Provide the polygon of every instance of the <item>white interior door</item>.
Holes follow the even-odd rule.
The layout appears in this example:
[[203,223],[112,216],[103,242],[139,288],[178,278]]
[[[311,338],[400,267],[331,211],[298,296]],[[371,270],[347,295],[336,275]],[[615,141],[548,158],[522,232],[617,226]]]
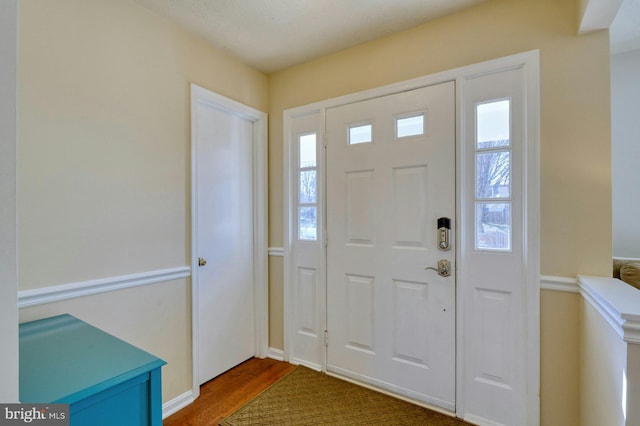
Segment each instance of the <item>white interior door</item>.
[[209,102],[200,100],[196,104],[194,127],[195,142],[196,192],[196,223],[197,235],[194,256],[202,259],[193,280],[198,280],[197,291],[197,312],[198,366],[198,383],[203,383],[255,355],[254,302],[253,136],[253,123],[247,118]]
[[[449,410],[455,410],[455,253],[453,229],[449,239],[451,249],[439,250],[437,229],[438,217],[450,218],[452,229],[455,222],[455,106],[454,82],[441,84],[328,109],[326,117],[327,145],[327,322],[328,336],[327,369]],[[425,267],[435,267],[440,259],[451,263],[451,275],[444,277]]]

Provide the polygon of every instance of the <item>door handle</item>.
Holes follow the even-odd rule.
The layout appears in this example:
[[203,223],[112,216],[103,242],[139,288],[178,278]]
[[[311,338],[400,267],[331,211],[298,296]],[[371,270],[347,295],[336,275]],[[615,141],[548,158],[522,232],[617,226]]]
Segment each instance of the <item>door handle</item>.
[[439,275],[443,277],[447,277],[451,275],[451,262],[445,259],[443,259],[438,261],[437,269],[436,267],[426,267],[425,270],[432,270],[437,271]]
[[198,266],[202,267],[206,265],[207,262],[206,259],[199,257],[198,260]]

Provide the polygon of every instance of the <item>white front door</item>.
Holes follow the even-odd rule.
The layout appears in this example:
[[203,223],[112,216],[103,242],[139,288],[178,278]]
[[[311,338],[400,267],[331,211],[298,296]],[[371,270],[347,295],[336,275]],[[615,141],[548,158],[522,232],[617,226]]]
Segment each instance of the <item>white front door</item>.
[[196,179],[196,239],[194,256],[201,260],[193,279],[198,281],[197,290],[197,334],[193,337],[198,339],[198,383],[203,383],[255,355],[254,302],[253,134],[253,123],[248,119],[207,100],[204,93],[195,105],[194,136]]
[[[327,370],[453,411],[455,407],[455,237],[455,105],[454,82],[441,84],[327,109],[326,119],[327,145],[327,325],[328,335]],[[449,218],[451,224],[450,249],[439,250],[438,218]],[[450,261],[451,273],[445,277],[428,267],[436,267],[439,260]]]

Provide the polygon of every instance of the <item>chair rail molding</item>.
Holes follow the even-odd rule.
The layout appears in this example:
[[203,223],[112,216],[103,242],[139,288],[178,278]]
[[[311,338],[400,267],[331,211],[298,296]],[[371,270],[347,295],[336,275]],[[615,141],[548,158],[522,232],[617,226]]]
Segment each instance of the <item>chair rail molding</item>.
[[36,306],[69,299],[86,296],[134,287],[189,277],[191,274],[191,269],[187,266],[177,267],[132,274],[71,283],[20,291],[18,293],[18,309]]
[[271,256],[280,257],[284,257],[284,248],[282,247],[269,247],[268,250],[268,255]]
[[580,288],[578,282],[576,278],[554,276],[540,275],[540,288],[544,290],[551,290],[556,291],[576,293],[580,293]]
[[599,277],[577,276],[582,295],[614,329],[623,340],[632,344],[640,344],[640,291],[618,279]]

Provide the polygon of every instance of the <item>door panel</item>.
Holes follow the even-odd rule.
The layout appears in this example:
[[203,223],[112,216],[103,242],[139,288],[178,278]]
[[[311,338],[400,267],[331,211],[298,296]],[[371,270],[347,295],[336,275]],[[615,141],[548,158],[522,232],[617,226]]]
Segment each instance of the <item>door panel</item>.
[[254,355],[254,335],[253,182],[253,125],[251,121],[205,102],[198,102],[197,107],[196,135],[197,199],[197,251],[194,255],[206,260],[206,265],[198,267],[198,337],[199,344],[198,367],[199,382],[203,383]]
[[[455,263],[455,249],[438,251],[437,222],[438,217],[455,218],[455,113],[454,82],[327,109],[326,121],[327,141],[327,320],[329,339],[327,354],[327,369],[451,410],[455,409],[455,267],[448,278],[424,267],[435,266],[440,258]],[[421,119],[397,121],[408,117]],[[362,135],[370,129],[371,135]]]
[[[473,415],[477,419],[489,419],[501,424],[526,424],[525,400],[526,390],[525,361],[528,356],[525,347],[527,328],[526,286],[523,282],[527,270],[526,253],[530,248],[525,243],[525,226],[524,195],[527,191],[523,182],[525,134],[523,79],[523,69],[511,69],[466,80],[464,84],[466,125],[464,169],[471,171],[466,176],[465,188],[479,188],[464,193],[466,238],[464,272],[464,318],[471,319],[465,322],[463,331],[465,352],[463,356],[464,370],[463,383],[465,416]],[[504,115],[483,116],[481,110],[501,105],[506,106]],[[482,135],[483,121],[503,130],[494,134]],[[479,189],[484,174],[488,176],[498,190]],[[499,164],[508,172],[508,179],[500,179]],[[485,206],[504,206],[509,207],[486,212]],[[482,168],[483,162],[489,158],[492,167]],[[504,209],[509,213],[505,221],[501,215]]]

